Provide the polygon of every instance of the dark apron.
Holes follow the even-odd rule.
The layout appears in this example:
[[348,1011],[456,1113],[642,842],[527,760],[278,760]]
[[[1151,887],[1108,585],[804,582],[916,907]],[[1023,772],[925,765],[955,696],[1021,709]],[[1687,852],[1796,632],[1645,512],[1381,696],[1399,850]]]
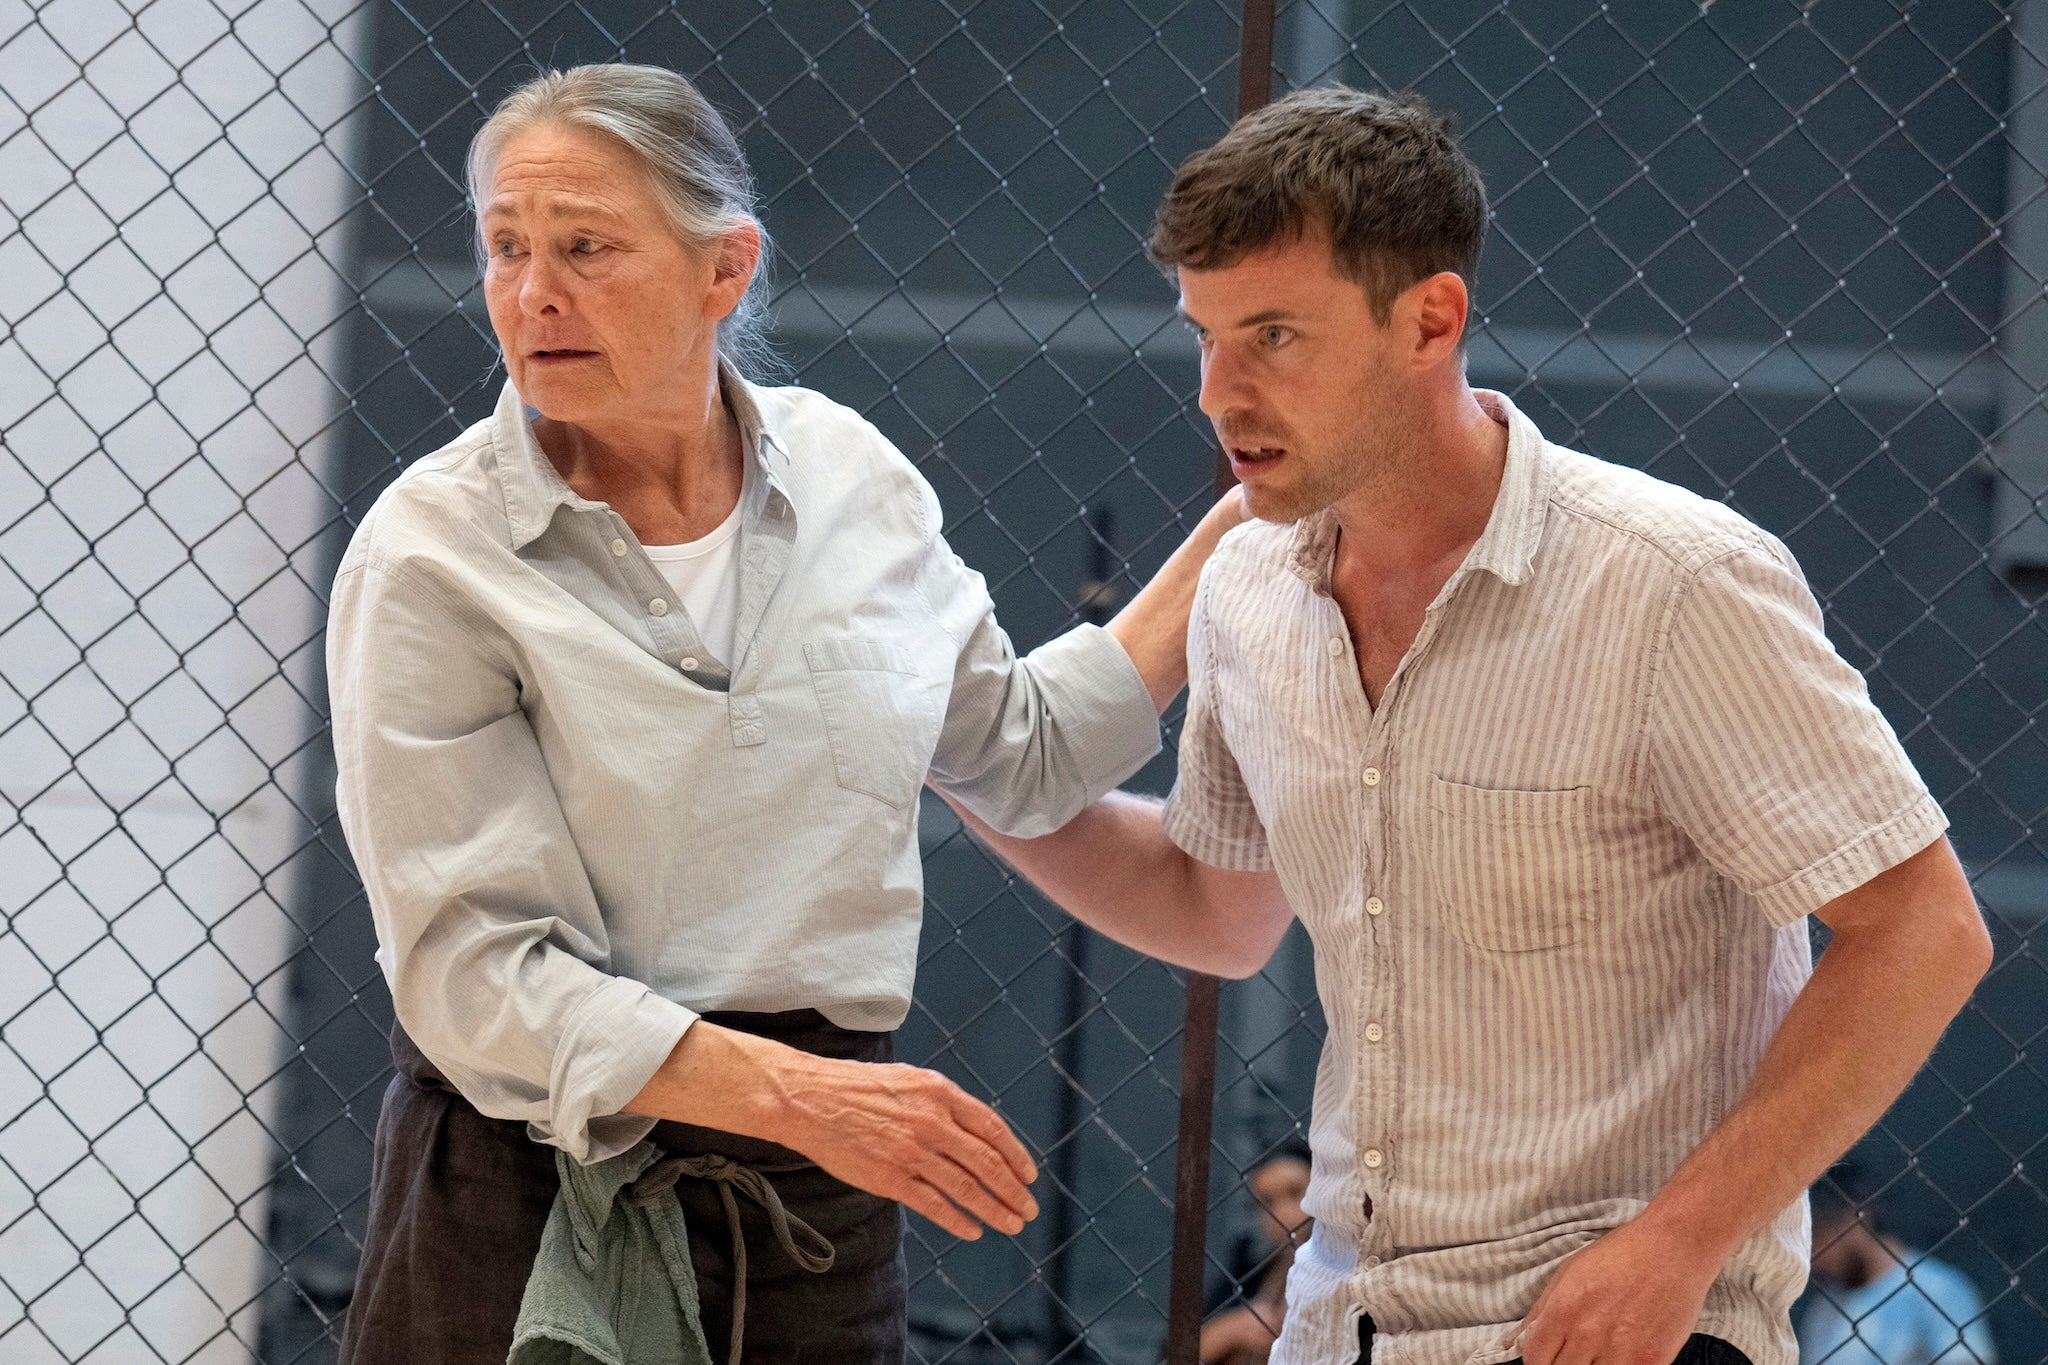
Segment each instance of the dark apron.
[[[391,1036],[397,1073],[386,1092],[376,1134],[367,1237],[340,1351],[340,1365],[504,1365],[524,1289],[558,1188],[553,1148],[528,1139],[523,1122],[486,1118],[464,1100],[396,1025]],[[794,1365],[804,1361],[899,1365],[905,1356],[906,1278],[900,1206],[846,1185],[780,1145],[690,1125],[662,1122],[650,1139],[674,1155],[718,1154],[760,1168],[799,1165],[767,1177],[790,1212],[815,1227],[836,1249],[832,1269],[817,1275],[795,1265],[774,1237],[765,1214],[748,1200],[739,1201],[748,1265],[743,1346],[746,1365]],[[727,1355],[734,1287],[732,1237],[717,1182],[684,1178],[675,1186],[687,1223],[706,1339],[717,1362]],[[824,1056],[875,1063],[891,1060],[893,1035],[840,1029],[812,1009],[779,1013],[707,1012],[704,1020]]]

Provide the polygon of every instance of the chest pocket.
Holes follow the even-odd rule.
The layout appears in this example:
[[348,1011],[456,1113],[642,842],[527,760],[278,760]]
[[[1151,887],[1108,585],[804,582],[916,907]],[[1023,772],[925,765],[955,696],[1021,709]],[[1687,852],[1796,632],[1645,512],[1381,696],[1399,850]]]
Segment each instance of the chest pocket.
[[915,801],[937,744],[940,720],[929,693],[903,648],[883,641],[855,639],[807,643],[804,649],[832,751],[836,780],[841,787],[876,798],[897,810]]
[[1528,791],[1478,787],[1431,776],[1429,854],[1440,910],[1452,933],[1473,946],[1491,951],[1522,952],[1565,946],[1582,938],[1599,912],[1600,870],[1590,815],[1592,788]]

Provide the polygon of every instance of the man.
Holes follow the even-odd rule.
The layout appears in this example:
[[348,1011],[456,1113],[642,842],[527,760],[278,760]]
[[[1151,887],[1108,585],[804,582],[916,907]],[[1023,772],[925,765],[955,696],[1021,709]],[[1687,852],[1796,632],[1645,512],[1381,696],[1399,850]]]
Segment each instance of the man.
[[1313,1224],[1301,1208],[1311,1180],[1311,1167],[1305,1147],[1297,1152],[1298,1143],[1290,1141],[1250,1172],[1245,1183],[1257,1211],[1257,1235],[1247,1238],[1230,1280],[1222,1286],[1224,1299],[1241,1297],[1242,1301],[1213,1313],[1201,1325],[1197,1352],[1202,1365],[1265,1365],[1284,1317],[1286,1276],[1298,1246],[1309,1237]]
[[1799,1318],[1797,1332],[1802,1365],[1996,1365],[1996,1352],[1980,1294],[1969,1278],[1956,1268],[1887,1234],[1870,1184],[1852,1163],[1842,1162],[1813,1191],[1813,1270],[1817,1288]]
[[[1226,536],[1203,576],[1190,633],[1191,694],[1176,788],[1165,804],[1114,794],[1044,841],[990,840],[1063,906],[1131,947],[1205,971],[1241,976],[1259,969],[1297,913],[1312,935],[1329,1034],[1315,1089],[1311,1241],[1296,1255],[1276,1362],[1337,1365],[1370,1344],[1375,1365],[1663,1365],[1674,1360],[1793,1365],[1789,1308],[1806,1275],[1805,1187],[1902,1089],[1989,963],[1989,943],[1937,808],[1853,671],[1829,647],[1816,606],[1785,547],[1726,509],[1632,471],[1552,446],[1503,396],[1468,388],[1460,349],[1487,208],[1478,175],[1441,120],[1418,102],[1322,88],[1255,112],[1179,169],[1150,238],[1201,344],[1202,400],[1258,519]],[[1818,969],[1809,964],[1807,913],[1834,931]]]

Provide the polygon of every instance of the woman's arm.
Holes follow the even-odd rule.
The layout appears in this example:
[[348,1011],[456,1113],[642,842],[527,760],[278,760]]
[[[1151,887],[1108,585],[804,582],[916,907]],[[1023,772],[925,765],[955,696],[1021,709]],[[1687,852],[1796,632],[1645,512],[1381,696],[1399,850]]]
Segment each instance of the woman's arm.
[[1120,785],[1159,750],[1157,713],[1185,683],[1186,622],[1201,569],[1226,531],[1243,519],[1242,499],[1232,496],[1217,505],[1109,629],[1078,626],[1019,659],[995,618],[994,607],[980,575],[967,568],[938,534],[938,502],[928,488],[923,491],[929,542],[920,573],[920,591],[958,648],[946,716],[931,767],[931,783],[1002,832],[1030,838],[1057,829],[1093,800]]
[[524,1120],[581,1161],[601,1159],[634,1145],[650,1125],[618,1111],[696,1018],[693,1013],[637,983],[591,965],[609,958],[608,930],[519,697],[518,677],[481,612],[422,573],[355,554],[334,585],[328,633],[328,673],[339,813],[374,919],[383,967],[399,1020],[415,1042],[474,1106],[493,1117]]
[[1187,683],[1187,627],[1200,574],[1224,534],[1247,519],[1241,488],[1233,487],[1224,494],[1155,575],[1106,627],[1124,648],[1144,680],[1156,709],[1162,713]]
[[846,1183],[901,1202],[961,1239],[976,1239],[982,1223],[1013,1235],[1039,1211],[1025,1185],[1036,1178],[1036,1167],[1022,1145],[993,1110],[935,1071],[898,1064],[868,1064],[820,1057],[699,1020],[626,1107],[633,1112],[766,1139],[797,1150]]
[[934,1071],[824,1059],[709,1024],[640,983],[590,965],[608,957],[608,931],[518,694],[516,679],[479,624],[424,584],[374,566],[349,569],[336,583],[329,635],[329,667],[341,818],[372,906],[383,964],[400,1020],[419,1047],[482,1113],[529,1122],[578,1160],[599,1160],[636,1144],[659,1118],[678,1119],[784,1143],[854,1185],[903,1202],[964,1238],[979,1234],[974,1218],[1014,1233],[1037,1210],[1023,1184],[1036,1175],[1027,1153],[993,1112]]

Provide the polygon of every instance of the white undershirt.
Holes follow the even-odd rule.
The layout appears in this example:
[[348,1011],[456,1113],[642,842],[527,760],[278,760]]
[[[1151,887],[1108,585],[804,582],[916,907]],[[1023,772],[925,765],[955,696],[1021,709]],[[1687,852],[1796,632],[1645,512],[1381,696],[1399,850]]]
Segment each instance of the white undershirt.
[[735,567],[740,511],[746,500],[744,489],[730,514],[716,528],[697,540],[675,545],[643,547],[654,566],[672,586],[709,651],[729,668],[733,662],[739,598],[739,576]]

